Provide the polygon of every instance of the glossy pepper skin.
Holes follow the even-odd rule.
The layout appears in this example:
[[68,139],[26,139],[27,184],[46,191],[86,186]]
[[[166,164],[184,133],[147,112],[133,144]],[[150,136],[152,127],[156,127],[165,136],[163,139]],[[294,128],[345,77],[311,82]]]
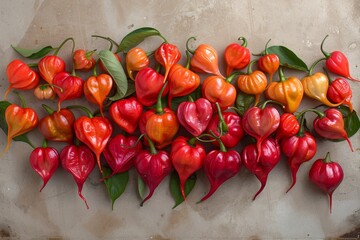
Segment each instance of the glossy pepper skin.
[[[150,106],[154,105],[157,101],[158,95],[164,83],[164,77],[153,69],[149,67],[143,69],[138,72],[135,78],[135,82],[136,96],[140,103],[145,106]],[[168,87],[163,91],[163,96],[165,96],[166,95],[168,91]]]
[[206,156],[206,152],[204,146],[196,142],[196,138],[189,139],[183,136],[178,136],[172,143],[171,148],[170,157],[172,164],[179,176],[181,193],[185,201],[186,197],[185,190],[184,190],[187,179],[197,171],[201,169],[203,165],[203,162]]
[[337,140],[344,139],[348,142],[351,151],[354,151],[351,142],[348,137],[347,134],[346,130],[344,128],[344,121],[342,113],[338,110],[333,108],[328,109],[324,111],[325,116],[317,117],[314,119],[313,124],[315,132],[321,136],[327,139]]
[[171,67],[179,61],[181,57],[181,54],[179,50],[176,45],[171,44],[166,42],[162,44],[161,45],[161,46],[157,48],[154,54],[154,56],[156,60],[159,64],[165,68],[165,72],[163,81],[165,82],[166,81]]
[[41,188],[40,187],[40,192],[41,192],[54,173],[57,169],[59,165],[59,156],[58,152],[55,148],[51,147],[43,146],[45,147],[38,147],[33,150],[30,155],[29,160],[31,167],[36,171],[34,172],[38,173],[43,180],[43,184]]
[[16,59],[7,64],[6,73],[7,79],[10,85],[9,86],[4,95],[5,100],[7,96],[11,89],[26,90],[34,89],[39,83],[40,78],[39,77],[38,73],[31,69],[27,64],[20,60]]
[[37,99],[41,100],[54,99],[56,96],[56,94],[54,90],[51,86],[47,84],[42,84],[44,85],[38,85],[34,90],[34,94]]
[[63,148],[60,154],[60,161],[63,168],[72,175],[78,187],[78,193],[79,197],[83,200],[86,205],[87,209],[89,209],[87,202],[81,192],[82,192],[83,185],[86,180],[90,174],[93,170],[96,164],[94,156],[92,152],[88,147],[83,145],[79,146],[73,145],[68,145]]
[[99,106],[101,115],[103,115],[103,104],[106,98],[109,94],[112,88],[113,84],[113,80],[111,76],[107,74],[101,74],[97,76],[92,76],[88,78],[85,82],[83,86],[83,89],[84,95],[88,101],[95,104]]
[[332,211],[332,197],[333,193],[341,183],[343,179],[344,175],[343,169],[339,163],[331,161],[329,151],[324,159],[317,159],[313,164],[309,172],[309,180],[313,183],[323,191],[328,194],[329,198],[329,204],[330,214]]
[[213,112],[212,105],[206,98],[200,98],[195,101],[189,101],[180,103],[177,110],[177,117],[180,124],[191,134],[196,137],[203,133],[206,129],[211,119]]
[[149,189],[149,193],[143,200],[140,205],[142,206],[147,200],[151,198],[155,190],[165,177],[170,174],[172,168],[171,161],[169,154],[165,151],[157,151],[151,140],[147,139],[150,147],[149,150],[143,150],[139,152],[134,161],[134,165],[136,170],[144,182],[145,182]]
[[115,102],[114,101],[110,107],[109,112],[109,113],[112,120],[125,131],[130,134],[134,133],[138,126],[142,112],[143,112],[143,105],[138,101],[136,97],[130,97],[128,98],[119,100]]
[[269,54],[268,51],[267,46],[270,41],[270,39],[266,44],[264,52],[264,55],[259,58],[258,61],[258,65],[260,70],[270,75],[270,79],[269,83],[271,83],[273,78],[274,73],[278,70],[280,66],[280,62],[279,58],[277,54]]
[[46,56],[41,59],[38,63],[38,68],[41,78],[45,80],[48,84],[53,84],[53,80],[54,78],[58,73],[65,72],[66,65],[64,60],[61,58],[57,56],[53,55],[49,56]]
[[57,86],[54,90],[58,96],[58,108],[59,110],[61,106],[60,106],[62,102],[66,100],[70,100],[78,98],[80,98],[83,94],[84,81],[80,78],[72,75],[70,73],[64,72],[60,72],[55,76],[53,80],[53,84]]
[[300,129],[300,125],[295,115],[291,113],[285,113],[280,116],[280,123],[278,129],[277,128],[276,133],[275,140],[278,141],[282,139],[282,138],[289,137],[296,135],[299,131]]
[[280,68],[279,72],[280,76],[280,82],[271,82],[268,87],[265,91],[265,96],[269,99],[280,102],[284,105],[284,111],[289,113],[293,113],[297,110],[301,103],[304,93],[304,88],[301,82],[297,77],[293,77],[285,78],[281,68]]
[[272,169],[277,165],[280,160],[281,154],[280,147],[276,140],[272,138],[267,138],[262,142],[261,147],[261,156],[259,159],[257,156],[258,154],[256,144],[252,144],[245,146],[241,153],[241,159],[244,166],[252,173],[257,177],[261,184],[260,189],[256,193],[253,198],[254,201],[258,195],[262,192],[265,187],[267,182],[268,176]]
[[136,47],[131,49],[127,52],[125,61],[126,63],[126,67],[127,73],[130,78],[130,79],[135,80],[134,73],[139,71],[144,68],[148,67],[150,62],[148,57],[146,53],[142,48]]
[[351,88],[349,84],[345,79],[341,78],[338,78],[331,82],[329,86],[327,93],[327,97],[331,102],[336,104],[341,103],[348,106],[351,112],[353,111],[353,106],[351,102],[352,96],[352,92]]
[[40,132],[45,139],[49,141],[60,142],[66,142],[70,143],[73,141],[74,133],[73,126],[75,121],[75,117],[71,110],[64,108],[60,109],[59,111],[55,111],[46,105],[43,105],[43,107],[49,114],[40,119],[39,123],[38,128]]
[[105,148],[103,152],[106,161],[109,165],[112,170],[112,173],[110,177],[116,174],[124,172],[129,170],[133,165],[133,161],[135,156],[142,150],[142,146],[141,142],[136,141],[139,140],[134,136],[125,137],[123,134],[119,134],[114,137],[110,139]]
[[78,49],[74,51],[73,57],[74,69],[77,70],[83,71],[87,71],[92,70],[96,63],[96,61],[93,57],[94,51],[87,51],[83,49]]
[[230,76],[233,70],[235,69],[239,70],[244,68],[250,63],[250,59],[251,55],[250,51],[247,47],[247,39],[243,37],[241,37],[237,40],[242,40],[242,44],[234,43],[228,45],[225,50],[224,55],[225,62],[227,66],[226,72],[226,76]]

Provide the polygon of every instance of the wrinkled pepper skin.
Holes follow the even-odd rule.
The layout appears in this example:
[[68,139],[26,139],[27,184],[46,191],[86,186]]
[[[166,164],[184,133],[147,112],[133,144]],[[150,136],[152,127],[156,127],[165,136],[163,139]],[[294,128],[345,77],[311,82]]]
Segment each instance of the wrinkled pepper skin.
[[324,159],[317,159],[313,164],[309,172],[309,178],[311,182],[312,182],[323,191],[328,194],[329,198],[329,204],[330,214],[332,211],[332,195],[333,193],[341,183],[344,177],[344,173],[342,168],[340,164],[336,162],[332,162],[330,158],[330,154],[329,151]]
[[127,171],[133,166],[133,161],[138,152],[142,150],[142,146],[141,142],[136,141],[139,140],[134,136],[125,137],[123,134],[119,134],[114,137],[110,139],[104,150],[103,154],[106,161],[109,165],[112,170],[111,176],[120,173]]
[[191,134],[196,137],[202,134],[206,129],[212,117],[213,111],[211,103],[207,99],[203,98],[200,98],[193,102],[189,101],[180,103],[177,110],[177,117],[180,124]]
[[245,146],[241,153],[241,159],[244,166],[252,173],[257,177],[261,184],[260,189],[256,193],[253,198],[254,201],[258,195],[262,192],[265,187],[267,182],[268,176],[271,171],[278,163],[280,161],[281,153],[279,144],[272,138],[267,138],[262,142],[261,147],[261,157],[259,158],[257,157],[258,153],[257,151],[256,144],[252,144]]
[[83,95],[84,82],[81,78],[74,76],[73,77],[70,73],[64,72],[60,72],[54,77],[53,82],[54,85],[59,86],[54,88],[54,90],[58,96],[58,109],[60,109],[60,105],[63,101],[68,100],[79,98]]
[[353,111],[353,106],[351,102],[352,96],[352,92],[351,88],[349,84],[345,79],[341,78],[338,78],[331,82],[329,86],[327,93],[327,97],[331,102],[336,104],[341,103],[348,106],[351,112]]
[[285,113],[281,115],[280,119],[280,123],[278,128],[276,131],[276,135],[275,140],[278,141],[283,138],[288,137],[294,136],[295,135],[299,132],[300,128],[300,125],[294,114],[290,113]]
[[143,49],[138,47],[134,47],[127,52],[125,61],[126,63],[126,67],[127,73],[130,78],[130,79],[135,80],[134,73],[139,71],[144,68],[148,67],[150,62],[148,57],[146,53]]
[[7,64],[6,73],[7,79],[10,85],[9,86],[4,95],[5,100],[7,96],[11,89],[26,90],[34,89],[39,83],[40,79],[38,73],[31,69],[27,64],[20,60],[16,59]]
[[75,50],[73,55],[74,69],[77,70],[83,71],[87,71],[92,70],[96,63],[96,61],[93,57],[94,51],[87,52],[86,50],[82,49],[79,49]]
[[126,99],[122,99],[112,103],[109,110],[109,114],[111,118],[119,127],[125,131],[130,134],[134,133],[137,128],[139,124],[140,118],[142,114],[143,110],[143,105],[134,97],[130,97]]
[[218,57],[217,51],[211,46],[207,44],[201,44],[196,48],[190,61],[190,68],[194,71],[198,73],[208,73],[216,75],[223,78],[223,76],[219,70]]
[[41,188],[40,187],[40,192],[41,192],[54,173],[57,169],[59,165],[59,154],[57,150],[55,148],[51,147],[37,147],[32,151],[30,155],[29,160],[31,166],[35,171],[35,172],[39,174],[43,180],[43,184]]
[[43,100],[54,99],[56,96],[56,94],[53,88],[50,86],[46,84],[42,84],[44,85],[38,85],[34,90],[34,96],[39,100]]
[[219,76],[208,76],[204,81],[202,85],[202,96],[207,99],[212,103],[219,103],[220,107],[223,109],[225,109],[233,105],[235,102],[237,94],[236,89],[232,84],[225,79]]
[[347,134],[346,130],[344,128],[344,121],[342,113],[338,110],[333,108],[328,109],[324,111],[325,116],[323,117],[319,117],[319,116],[314,119],[313,124],[315,132],[321,136],[327,139],[337,140],[344,139],[348,142],[351,151],[354,151],[351,142],[348,137]]
[[55,76],[59,73],[67,71],[66,70],[66,66],[65,61],[61,58],[57,56],[44,56],[38,63],[38,68],[41,78],[45,80],[48,84],[53,84],[53,80]]
[[183,136],[178,136],[173,142],[171,146],[170,158],[172,162],[172,164],[179,176],[181,193],[185,201],[186,197],[185,190],[184,190],[187,179],[197,171],[201,169],[203,165],[203,162],[206,156],[206,152],[204,146],[196,142],[196,138],[190,139]]
[[164,83],[166,81],[171,67],[179,61],[181,57],[181,54],[177,46],[169,43],[164,43],[159,47],[157,48],[154,54],[154,56],[156,60],[159,64],[165,68],[164,81],[163,79]]
[[250,62],[251,55],[250,51],[247,47],[247,42],[246,38],[242,37],[238,38],[244,42],[242,44],[234,43],[228,45],[225,50],[224,55],[225,62],[227,66],[226,72],[226,76],[230,76],[233,70],[235,69],[239,70],[245,68]]

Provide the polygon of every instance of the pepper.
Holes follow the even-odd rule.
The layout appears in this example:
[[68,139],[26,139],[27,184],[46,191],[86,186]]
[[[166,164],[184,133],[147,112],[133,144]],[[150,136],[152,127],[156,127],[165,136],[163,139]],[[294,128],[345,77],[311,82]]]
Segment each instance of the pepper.
[[134,158],[138,153],[138,152],[142,150],[142,145],[135,136],[126,137],[121,134],[119,134],[114,137],[110,139],[105,148],[103,152],[106,161],[112,170],[112,174],[108,177],[114,176],[113,175],[127,171],[133,166],[133,162]]
[[200,44],[194,51],[190,49],[188,45],[190,40],[192,39],[196,40],[196,37],[192,37],[187,40],[186,44],[186,48],[188,52],[192,53],[192,57],[190,61],[190,66],[193,71],[200,73],[208,73],[213,74],[222,78],[224,78],[219,69],[218,59],[218,55],[216,50],[211,46],[207,44]]
[[273,53],[274,54],[269,54],[268,51],[267,46],[271,39],[269,39],[265,46],[264,55],[259,58],[258,61],[258,65],[260,69],[261,70],[269,74],[270,75],[270,79],[269,84],[272,82],[273,76],[275,72],[279,69],[280,65],[280,61],[278,55]]
[[329,108],[324,111],[324,114],[321,114],[314,119],[313,124],[315,132],[321,136],[327,139],[337,140],[344,139],[348,142],[351,151],[354,151],[351,142],[348,137],[347,134],[346,130],[344,128],[344,121],[342,113],[338,110],[333,108]]
[[179,50],[176,45],[175,45],[165,42],[160,45],[155,51],[154,56],[156,60],[159,64],[165,68],[165,72],[163,81],[165,82],[166,81],[171,67],[179,61],[181,57],[181,54]]
[[179,127],[179,122],[174,111],[168,108],[163,108],[161,102],[161,97],[163,92],[166,87],[168,82],[166,82],[160,92],[158,98],[155,109],[148,110],[147,112],[149,112],[148,117],[145,128],[146,128],[146,133],[149,139],[156,143],[154,144],[160,149],[170,144],[178,131]]
[[149,150],[143,150],[138,153],[134,160],[134,165],[136,170],[149,189],[149,193],[143,200],[140,205],[142,206],[147,200],[151,198],[155,190],[165,177],[170,174],[172,167],[170,158],[169,154],[165,151],[157,151],[152,141],[148,137]]
[[252,66],[255,61],[255,60],[249,63],[247,70],[247,74],[241,74],[237,80],[237,84],[240,90],[245,93],[248,94],[255,95],[255,101],[254,105],[257,105],[260,99],[261,94],[265,91],[267,84],[267,78],[265,74],[261,71],[257,70],[253,72],[252,71]]
[[54,90],[51,86],[52,85],[46,84],[41,84],[43,85],[38,85],[34,90],[34,94],[37,99],[41,100],[54,99],[56,96],[56,94]]
[[265,92],[266,97],[275,101],[282,103],[284,106],[284,111],[289,113],[293,113],[297,110],[301,103],[303,96],[304,92],[304,88],[301,81],[297,77],[293,77],[285,78],[283,72],[281,67],[279,70],[279,74],[280,82],[271,82]]
[[[225,147],[230,148],[235,147],[240,141],[244,135],[244,131],[242,125],[242,120],[240,116],[233,112],[222,112],[218,104],[216,104],[218,109],[218,114],[213,115],[207,128],[207,132],[211,133],[215,135],[220,138]],[[214,141],[213,143],[218,146],[218,141]]]
[[42,79],[44,79],[47,83],[52,84],[53,84],[53,80],[55,76],[59,73],[67,71],[66,70],[66,66],[65,61],[61,58],[57,56],[53,55],[49,56],[46,56],[41,59],[38,63],[38,67],[39,73]]
[[339,163],[331,161],[329,152],[328,151],[324,159],[317,159],[313,164],[309,172],[309,177],[310,181],[314,183],[318,187],[326,193],[328,194],[329,198],[329,204],[330,214],[332,211],[332,197],[333,193],[341,183],[343,179],[344,175],[343,169]]
[[331,82],[327,92],[327,97],[331,102],[336,104],[341,103],[348,106],[351,112],[353,111],[353,106],[351,102],[352,96],[352,92],[351,88],[349,84],[345,79],[341,78],[338,78]]
[[334,51],[330,53],[327,52],[323,50],[323,45],[328,35],[326,35],[321,44],[321,50],[325,57],[326,61],[326,67],[332,72],[338,75],[346,78],[353,81],[360,82],[360,80],[353,78],[350,74],[349,63],[347,58],[342,52],[338,51]]
[[242,44],[234,43],[228,45],[225,50],[224,55],[225,62],[227,66],[226,73],[227,76],[230,76],[234,68],[235,69],[239,70],[245,68],[250,62],[250,51],[247,47],[247,39],[244,37],[240,37],[237,39],[242,41]]
[[280,119],[280,123],[278,128],[276,131],[276,135],[275,140],[278,141],[283,138],[288,137],[294,136],[295,135],[299,132],[300,128],[300,125],[295,115],[291,113],[285,113],[281,115]]
[[33,150],[30,155],[29,160],[31,167],[36,171],[34,172],[38,173],[43,180],[43,184],[41,188],[40,187],[40,192],[41,192],[43,188],[44,188],[58,167],[59,165],[59,156],[58,152],[55,148],[47,146],[46,140],[45,140],[42,147],[38,147]]
[[200,83],[200,76],[192,71],[187,68],[189,68],[190,60],[190,56],[188,52],[186,52],[188,61],[185,67],[181,66],[180,64],[176,64],[171,67],[169,73],[168,78],[169,84],[168,107],[171,108],[171,102],[173,98],[173,97],[177,97],[184,96],[188,95],[194,91],[199,87]]
[[276,140],[272,138],[266,138],[261,145],[261,149],[260,158],[258,158],[258,153],[257,149],[256,144],[249,144],[242,150],[241,155],[242,162],[245,167],[252,173],[257,177],[261,184],[260,189],[256,193],[253,198],[254,201],[258,195],[262,192],[266,185],[268,177],[268,175],[271,171],[278,163],[280,160],[281,153],[280,148]]
[[125,131],[130,134],[134,133],[138,126],[143,109],[143,107],[136,97],[130,97],[126,99],[123,99],[113,102],[109,110],[109,114],[112,120]]
[[6,73],[7,79],[10,85],[9,86],[6,91],[4,95],[4,100],[6,100],[6,98],[11,89],[25,90],[29,90],[35,88],[39,83],[39,75],[33,70],[25,63],[21,60],[15,59],[8,64],[6,69]]
[[210,197],[223,183],[236,175],[240,171],[241,165],[241,159],[240,155],[237,151],[233,150],[227,150],[225,146],[222,143],[218,138],[219,146],[219,150],[213,150],[208,153],[204,160],[203,166],[206,175],[210,183],[210,190],[200,201],[204,201]]
[[131,78],[129,79],[135,80],[134,76],[134,72],[137,72],[144,68],[148,67],[150,62],[148,57],[146,53],[142,48],[136,47],[131,49],[127,52],[125,61],[126,63],[126,68],[128,75]]
[[190,139],[183,136],[178,136],[173,142],[171,146],[170,158],[173,165],[175,169],[179,176],[181,193],[185,201],[186,197],[184,187],[185,189],[185,184],[189,177],[197,171],[202,168],[204,160],[206,156],[206,152],[204,146],[196,142],[196,138],[192,138]]
[[95,50],[91,51],[87,51],[83,49],[76,49],[78,50],[74,51],[73,56],[74,69],[84,71],[88,71],[94,68],[96,61],[93,57]]
[[38,128],[40,132],[46,140],[50,141],[61,142],[67,142],[70,144],[73,140],[74,134],[73,125],[75,121],[75,117],[71,110],[64,108],[60,109],[59,111],[55,111],[48,106],[44,104],[42,106],[46,111],[49,114],[40,119]]
[[205,131],[211,119],[213,112],[212,105],[206,98],[200,98],[195,101],[190,100],[190,101],[180,103],[177,109],[177,117],[180,124],[191,134],[196,137]]
[[96,104],[99,106],[101,115],[103,116],[103,104],[106,98],[109,94],[112,88],[113,84],[113,80],[111,76],[107,74],[101,74],[97,76],[92,76],[88,78],[85,82],[83,86],[84,95],[89,102]]
[[[159,93],[164,83],[164,77],[153,69],[149,67],[143,69],[138,72],[135,78],[135,88],[136,96],[140,103],[145,106],[151,106],[156,103],[158,96]],[[164,91],[163,96],[167,95],[168,89],[167,87]]]
[[75,145],[68,145],[63,148],[60,154],[60,160],[63,168],[72,175],[78,187],[78,193],[79,197],[83,200],[86,205],[87,209],[89,209],[87,202],[81,192],[82,192],[83,185],[86,180],[90,174],[93,170],[96,164],[94,156],[92,152],[88,147],[83,145],[79,146]]

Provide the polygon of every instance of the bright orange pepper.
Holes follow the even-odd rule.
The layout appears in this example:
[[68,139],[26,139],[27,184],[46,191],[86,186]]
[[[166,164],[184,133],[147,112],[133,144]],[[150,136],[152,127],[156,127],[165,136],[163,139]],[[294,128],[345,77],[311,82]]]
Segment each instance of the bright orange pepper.
[[135,71],[139,71],[144,68],[149,66],[149,61],[148,57],[146,53],[143,49],[136,47],[129,50],[126,55],[126,68],[128,75],[131,78],[129,79],[135,80],[134,76],[133,75]]

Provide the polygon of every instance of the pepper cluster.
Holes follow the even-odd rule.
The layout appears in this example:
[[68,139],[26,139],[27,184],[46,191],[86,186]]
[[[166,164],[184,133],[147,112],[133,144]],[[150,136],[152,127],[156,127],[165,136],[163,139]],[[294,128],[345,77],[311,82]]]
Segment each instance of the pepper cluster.
[[[73,38],[66,39],[59,47],[54,48],[50,46],[35,50],[13,47],[23,58],[40,59],[36,64],[26,64],[23,60],[16,59],[9,63],[6,70],[9,86],[0,105],[1,127],[9,137],[3,155],[9,148],[12,140],[27,142],[34,148],[30,155],[30,165],[43,179],[42,190],[60,165],[72,175],[78,186],[78,195],[87,203],[81,193],[84,182],[97,165],[113,204],[124,191],[129,179],[129,171],[134,167],[138,175],[139,193],[142,199],[141,205],[150,198],[163,179],[170,175],[170,190],[178,206],[195,186],[197,171],[203,171],[209,180],[210,190],[200,201],[205,201],[226,181],[239,173],[242,165],[258,178],[261,186],[254,196],[254,200],[265,187],[269,173],[279,162],[282,155],[287,159],[293,181],[288,191],[295,185],[297,172],[302,164],[311,160],[316,155],[318,138],[337,141],[346,140],[353,151],[349,138],[360,129],[360,121],[351,103],[352,93],[348,80],[359,81],[350,76],[348,61],[340,51],[328,53],[323,50],[323,41],[320,48],[325,57],[314,63],[310,68],[290,50],[283,46],[268,46],[252,60],[247,39],[240,36],[241,43],[231,43],[224,49],[225,76],[220,72],[218,52],[209,44],[201,44],[194,50],[190,48],[190,41],[197,39],[190,37],[186,44],[186,66],[180,64],[182,54],[177,46],[170,43],[155,28],[141,28],[128,33],[119,44],[108,37],[92,36],[109,41],[111,45],[109,50],[92,50],[76,49]],[[330,160],[328,152],[325,158],[313,162],[308,178],[329,195],[331,208],[331,195],[343,179],[343,171],[339,164]],[[12,90],[34,90],[34,95],[40,100],[57,101],[57,109],[41,104],[48,114],[40,119],[34,109],[26,107],[24,100],[22,106],[6,101],[7,94]],[[72,41],[72,71],[67,71],[65,61],[57,54],[67,41]],[[147,52],[138,45],[150,36],[159,36],[164,41],[153,52]],[[94,113],[84,106],[76,105],[63,106],[65,101],[84,97],[89,104],[98,107]],[[43,146],[35,148],[25,133],[36,129],[44,139]],[[328,71],[339,76],[332,82],[327,71],[313,73],[319,62],[324,60]],[[283,73],[286,67],[307,73],[302,79],[292,76],[287,78]],[[306,96],[319,106],[308,109],[300,109],[301,103]],[[317,115],[308,129],[305,116],[309,112]],[[62,142],[67,145],[60,150],[47,145],[51,142]],[[74,113],[78,108],[87,114],[76,117]],[[85,80],[76,71],[90,74]],[[279,81],[274,81],[274,73],[279,73]],[[148,195],[144,196],[147,185]],[[111,51],[115,44],[116,51]]]

